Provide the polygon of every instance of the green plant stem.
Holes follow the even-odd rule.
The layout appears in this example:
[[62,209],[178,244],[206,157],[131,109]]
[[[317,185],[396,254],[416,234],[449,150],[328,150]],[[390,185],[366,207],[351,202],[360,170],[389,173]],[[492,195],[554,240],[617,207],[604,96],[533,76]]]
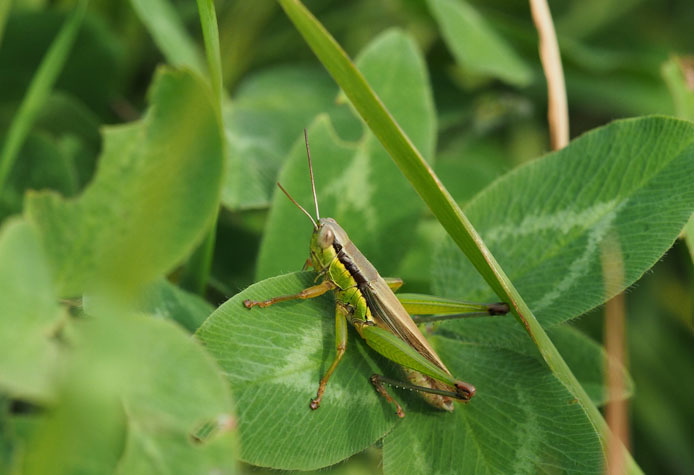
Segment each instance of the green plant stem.
[[64,66],[80,27],[87,5],[87,0],[82,0],[64,23],[43,59],[29,86],[26,94],[11,124],[0,154],[0,191],[1,193],[19,152],[42,106],[52,90],[53,86]]
[[[223,137],[223,126],[221,110],[222,98],[222,78],[221,57],[219,45],[219,36],[216,13],[212,0],[198,0],[197,4],[200,17],[211,86],[214,97],[214,102],[220,126],[220,131]],[[181,281],[181,286],[202,295],[204,294],[210,275],[216,237],[216,230],[218,218],[218,213],[211,224],[210,229],[203,242],[193,253],[185,267]]]
[[[374,92],[338,43],[298,0],[278,0],[283,9],[319,59],[348,97],[357,111],[440,222],[490,286],[501,298],[509,302],[514,314],[532,338],[550,369],[575,397],[577,401],[583,408],[599,434],[604,450],[611,434],[602,416],[590,399],[530,310],[462,211]],[[642,473],[626,449],[624,454],[630,473]]]
[[197,294],[204,295],[210,275],[216,237],[217,214],[214,218],[213,222],[210,227],[210,230],[200,245],[195,250],[187,263],[179,283],[181,287]]
[[219,41],[219,36],[217,20],[214,4],[212,0],[198,0],[197,2],[201,23],[206,55],[209,71],[211,86],[221,113],[222,87],[222,76],[221,57]]
[[6,24],[8,19],[12,4],[12,0],[0,0],[0,46],[2,45],[2,41]]
[[169,0],[131,0],[130,2],[133,8],[168,62],[177,67],[189,67],[204,75],[205,65],[196,43],[188,32],[178,13]]

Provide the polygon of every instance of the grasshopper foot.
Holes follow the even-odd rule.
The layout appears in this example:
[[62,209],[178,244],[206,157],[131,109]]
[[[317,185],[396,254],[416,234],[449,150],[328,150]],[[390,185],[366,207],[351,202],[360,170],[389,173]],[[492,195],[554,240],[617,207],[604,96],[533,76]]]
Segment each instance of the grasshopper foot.
[[327,379],[324,378],[320,383],[317,393],[315,398],[311,400],[310,407],[313,411],[319,408],[325,389],[327,385]]
[[274,302],[270,300],[268,301],[255,301],[248,299],[247,299],[243,301],[243,303],[246,308],[250,309],[255,306],[262,308],[270,306],[270,305]]
[[500,302],[498,303],[490,304],[488,310],[489,315],[503,315],[507,314],[510,310],[510,308],[508,304],[504,302]]

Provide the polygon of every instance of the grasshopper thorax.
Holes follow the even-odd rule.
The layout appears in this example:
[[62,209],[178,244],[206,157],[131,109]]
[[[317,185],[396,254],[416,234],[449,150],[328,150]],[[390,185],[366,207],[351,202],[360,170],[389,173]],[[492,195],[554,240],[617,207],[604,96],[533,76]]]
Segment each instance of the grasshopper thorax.
[[348,235],[340,225],[333,218],[320,218],[314,231],[311,239],[310,248],[311,259],[313,267],[319,271],[327,268],[344,245],[349,239]]

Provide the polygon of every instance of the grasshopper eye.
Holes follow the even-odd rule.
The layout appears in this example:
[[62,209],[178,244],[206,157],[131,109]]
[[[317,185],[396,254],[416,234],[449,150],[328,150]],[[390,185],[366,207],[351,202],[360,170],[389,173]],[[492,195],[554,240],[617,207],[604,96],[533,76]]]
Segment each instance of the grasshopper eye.
[[321,230],[319,237],[319,243],[323,249],[333,245],[335,237],[333,232],[331,228],[326,227]]

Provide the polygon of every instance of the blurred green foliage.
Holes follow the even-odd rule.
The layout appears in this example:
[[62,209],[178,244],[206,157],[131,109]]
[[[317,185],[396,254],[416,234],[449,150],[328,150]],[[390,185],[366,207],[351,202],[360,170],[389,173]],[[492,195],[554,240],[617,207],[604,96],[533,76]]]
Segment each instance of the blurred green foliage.
[[[383,273],[403,277],[408,291],[490,296],[470,267],[444,239],[442,228],[422,205],[275,1],[216,1],[224,92],[220,108],[207,78],[216,61],[204,52],[203,33],[213,31],[192,2],[170,0],[118,2],[19,1],[0,7],[0,146],[12,141],[20,145],[0,193],[0,473],[198,473],[215,468],[224,473],[259,469],[237,463],[237,459],[280,467],[289,456],[261,444],[278,420],[245,384],[265,373],[251,362],[275,368],[266,356],[287,346],[269,320],[249,335],[237,333],[249,327],[229,304],[216,312],[196,340],[189,338],[218,306],[259,279],[300,269],[308,248],[308,224],[274,189],[280,175],[303,204],[309,198],[300,131],[310,127],[317,174],[322,206],[340,215],[355,242]],[[528,209],[552,208],[552,192],[540,193],[542,175],[526,182],[506,173],[548,152],[545,82],[537,55],[537,37],[526,1],[311,0],[305,4],[353,58],[459,204],[474,215],[484,201],[505,207],[472,220],[491,228],[515,202],[511,193],[532,187],[546,202],[528,204]],[[690,218],[688,235],[661,257],[675,236],[680,220],[666,216],[692,196],[684,182],[671,199],[638,205],[656,218],[640,224],[625,254],[643,263],[629,284],[660,258],[653,269],[627,290],[627,366],[633,381],[630,427],[633,458],[648,473],[686,474],[694,470],[694,378],[694,221]],[[616,119],[657,113],[694,120],[694,11],[688,0],[579,0],[551,3],[566,74],[572,138]],[[403,471],[409,456],[415,464],[438,463],[462,436],[444,437],[446,424],[464,425],[426,412],[416,400],[407,400],[413,416],[386,440],[372,445],[394,426],[392,417],[375,397],[361,415],[371,415],[372,425],[358,440],[283,466],[320,467],[357,453],[331,469],[337,474]],[[569,394],[543,371],[535,349],[516,337],[517,325],[496,328],[502,350],[460,351],[460,341],[487,334],[465,325],[444,327],[437,341],[453,365],[465,372],[467,354],[472,368],[501,367],[549,389],[545,406]],[[603,311],[601,306],[549,334],[596,405],[605,403],[602,348],[590,340],[602,341]],[[331,353],[329,300],[293,310],[301,314],[293,328],[299,341],[313,327],[319,332],[303,349],[313,376],[303,390],[309,393]],[[532,305],[533,284],[562,274],[531,266],[532,235],[527,242],[513,241],[493,253],[510,256],[509,275]],[[177,286],[186,262],[216,219],[215,244],[206,294],[194,295]],[[354,337],[349,342],[357,358],[337,372],[336,387],[360,388],[348,368],[389,364],[369,358]],[[74,43],[65,45],[65,60],[45,56],[79,5],[86,6],[85,18],[73,21]],[[605,301],[594,288],[589,304],[554,309],[543,322],[557,323]],[[538,395],[521,391],[473,420],[483,420],[501,407],[522,413],[513,399]],[[29,114],[21,112],[31,81],[43,86]],[[678,181],[674,175],[652,186],[666,193]],[[55,69],[55,81],[37,74],[42,61]],[[416,440],[425,426],[443,439]],[[494,375],[484,372],[474,381],[494,385]],[[372,181],[358,173],[373,159]],[[303,395],[288,394],[299,408],[308,404]],[[250,428],[243,414],[253,414],[261,424]],[[599,467],[599,460],[584,460],[583,471]],[[435,456],[426,457],[427,444],[436,440]],[[568,180],[565,189],[575,186],[579,197],[582,182]],[[577,409],[573,419],[580,428],[586,423]],[[244,353],[227,353],[246,344],[252,347]],[[252,339],[267,329],[259,347]],[[258,290],[276,285],[264,280]]]

